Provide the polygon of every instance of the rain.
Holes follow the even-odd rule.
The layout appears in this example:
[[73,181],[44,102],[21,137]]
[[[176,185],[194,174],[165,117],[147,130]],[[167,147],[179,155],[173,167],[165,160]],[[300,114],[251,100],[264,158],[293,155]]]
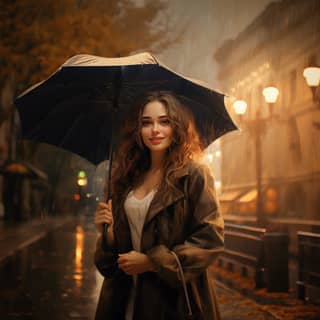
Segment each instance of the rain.
[[[85,105],[65,137],[54,137],[57,143],[47,144],[39,132],[41,125],[31,128],[38,140],[25,138],[27,128],[16,100],[27,89],[51,77],[68,58],[80,54],[118,58],[149,52],[167,67],[181,75],[202,81],[215,92],[223,94],[227,115],[239,130],[226,129],[225,134],[206,146],[202,160],[213,175],[215,192],[224,221],[224,250],[209,267],[223,320],[252,319],[320,319],[320,141],[320,4],[318,0],[197,0],[118,0],[72,0],[65,3],[47,0],[40,4],[37,0],[1,2],[0,88],[0,319],[93,319],[103,279],[94,264],[93,258],[99,233],[94,224],[94,214],[98,202],[106,202],[109,193],[108,182],[111,162],[108,158],[107,141],[98,152],[105,160],[95,165],[76,151],[71,153],[62,143],[73,134],[71,129],[88,110]],[[68,111],[53,123],[50,119],[55,110],[46,111],[46,106],[61,102],[48,90],[52,101],[37,105],[38,114],[26,115],[28,121],[42,120],[52,130],[63,126],[71,115]],[[75,143],[77,147],[90,146],[90,138],[83,126],[83,133]],[[121,123],[114,134],[115,162],[124,155],[116,154]],[[112,132],[113,120],[108,119],[108,128],[101,128],[99,136]],[[104,93],[95,100],[103,101],[114,88],[104,85]],[[83,99],[93,93],[81,92]],[[70,91],[82,88],[70,85]],[[95,123],[102,123],[98,116]]]

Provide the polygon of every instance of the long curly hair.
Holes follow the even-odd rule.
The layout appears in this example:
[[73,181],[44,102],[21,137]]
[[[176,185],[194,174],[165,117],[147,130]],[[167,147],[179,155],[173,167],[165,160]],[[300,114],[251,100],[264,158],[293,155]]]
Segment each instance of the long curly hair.
[[133,189],[142,183],[144,175],[150,167],[151,163],[150,151],[144,144],[141,137],[142,115],[145,105],[154,101],[159,101],[165,106],[171,126],[173,130],[173,139],[171,144],[166,151],[166,154],[163,165],[163,178],[159,187],[162,192],[168,192],[175,183],[180,169],[184,168],[189,161],[196,161],[200,156],[202,152],[202,148],[198,134],[195,128],[194,120],[190,111],[172,93],[165,91],[149,92],[138,102],[127,116],[122,128],[120,139],[120,145],[116,157],[116,165],[112,175],[111,188],[112,195],[120,195],[129,189]]

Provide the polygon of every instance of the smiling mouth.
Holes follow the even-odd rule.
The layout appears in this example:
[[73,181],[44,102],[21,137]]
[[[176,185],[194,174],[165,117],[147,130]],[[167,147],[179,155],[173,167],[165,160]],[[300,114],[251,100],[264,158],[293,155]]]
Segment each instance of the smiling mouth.
[[149,139],[152,144],[157,144],[161,143],[164,138],[153,138]]

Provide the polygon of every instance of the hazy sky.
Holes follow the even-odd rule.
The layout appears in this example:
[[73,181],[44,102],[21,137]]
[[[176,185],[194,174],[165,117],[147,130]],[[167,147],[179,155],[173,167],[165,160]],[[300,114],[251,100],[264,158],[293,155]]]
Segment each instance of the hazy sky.
[[273,2],[272,0],[172,0],[168,0],[169,4],[170,20],[175,23],[181,26],[186,26],[185,34],[182,41],[159,56],[162,61],[176,70],[188,76],[200,79],[206,81],[214,87],[220,87],[215,78],[217,69],[213,57],[214,52],[226,39],[233,38],[247,26],[255,17],[261,13],[268,3]]

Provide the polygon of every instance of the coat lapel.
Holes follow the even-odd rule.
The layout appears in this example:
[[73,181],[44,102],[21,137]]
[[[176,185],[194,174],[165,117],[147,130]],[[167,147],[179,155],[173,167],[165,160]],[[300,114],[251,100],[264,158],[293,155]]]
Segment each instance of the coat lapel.
[[[157,192],[154,197],[154,198],[151,203],[145,219],[144,226],[145,226],[153,219],[164,209],[172,204],[176,202],[184,197],[184,193],[182,188],[181,190],[178,186],[174,186],[170,192],[165,194],[160,193],[162,192]],[[188,174],[186,167],[185,169],[181,171],[178,177],[178,180],[182,177]]]

